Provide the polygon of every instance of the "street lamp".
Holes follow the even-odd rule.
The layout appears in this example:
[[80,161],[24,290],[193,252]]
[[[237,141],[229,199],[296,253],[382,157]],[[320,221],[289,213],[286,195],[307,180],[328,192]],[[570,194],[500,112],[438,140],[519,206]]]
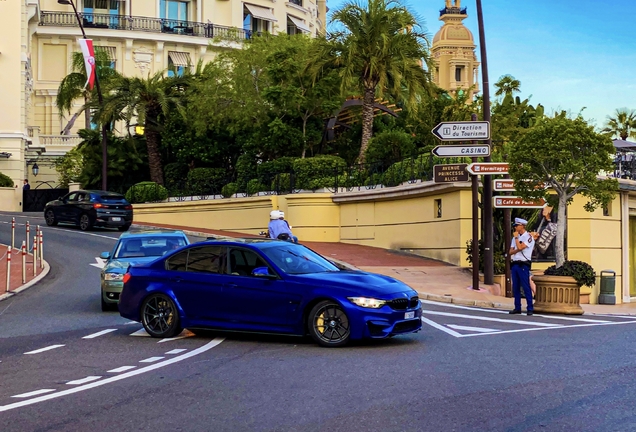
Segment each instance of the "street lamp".
[[36,178],[39,172],[39,167],[36,162],[33,166],[32,169],[32,173]]
[[[101,128],[102,142],[102,190],[107,190],[107,169],[108,165],[107,158],[107,142],[108,126],[104,123]],[[57,0],[58,4],[65,5],[71,5],[75,14],[79,26],[84,39],[87,39],[84,28],[82,24],[82,20],[75,5],[72,0]],[[95,69],[95,84],[98,97],[98,101],[101,107],[103,104],[103,97],[97,71]]]

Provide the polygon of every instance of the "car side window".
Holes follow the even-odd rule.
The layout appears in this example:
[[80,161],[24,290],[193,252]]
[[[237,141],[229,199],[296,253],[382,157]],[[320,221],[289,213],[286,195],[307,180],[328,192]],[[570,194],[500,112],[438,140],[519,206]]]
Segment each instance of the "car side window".
[[209,273],[216,274],[225,272],[225,247],[219,246],[203,246],[205,247],[190,248],[189,252],[186,271],[190,272]]
[[77,200],[78,193],[76,192],[69,194],[66,198],[67,201],[69,202],[73,202]]
[[83,202],[88,200],[87,196],[88,195],[84,193],[80,193],[78,194],[77,195],[77,201],[79,202]]
[[235,248],[230,249],[230,265],[229,271],[231,275],[248,276],[252,276],[253,269],[260,267],[269,267],[267,263],[255,252],[249,249]]
[[188,255],[188,250],[179,253],[169,258],[166,263],[166,269],[173,271],[186,271],[187,267]]

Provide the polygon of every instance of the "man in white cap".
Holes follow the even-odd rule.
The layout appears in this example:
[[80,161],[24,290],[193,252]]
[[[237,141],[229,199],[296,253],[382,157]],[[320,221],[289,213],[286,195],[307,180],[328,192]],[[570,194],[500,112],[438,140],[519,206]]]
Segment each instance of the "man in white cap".
[[269,234],[270,238],[275,239],[291,239],[293,235],[289,226],[280,214],[283,213],[277,210],[270,211],[270,222],[268,226]]
[[533,307],[532,294],[530,286],[530,276],[531,262],[534,245],[533,237],[526,230],[527,221],[520,218],[515,218],[513,225],[514,233],[509,253],[511,257],[511,275],[514,298],[514,310],[510,311],[510,314],[521,314],[521,290],[523,290],[527,303],[527,316],[533,315]]

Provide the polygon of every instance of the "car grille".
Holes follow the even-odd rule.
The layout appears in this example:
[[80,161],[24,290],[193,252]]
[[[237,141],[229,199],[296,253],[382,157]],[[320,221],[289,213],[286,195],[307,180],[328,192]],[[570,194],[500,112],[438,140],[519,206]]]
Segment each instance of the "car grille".
[[419,299],[417,295],[409,299],[395,299],[387,302],[392,309],[397,310],[405,310],[409,308],[413,308],[417,307]]
[[418,319],[414,320],[411,320],[397,323],[394,327],[392,332],[397,333],[406,332],[418,330],[421,326],[421,321]]

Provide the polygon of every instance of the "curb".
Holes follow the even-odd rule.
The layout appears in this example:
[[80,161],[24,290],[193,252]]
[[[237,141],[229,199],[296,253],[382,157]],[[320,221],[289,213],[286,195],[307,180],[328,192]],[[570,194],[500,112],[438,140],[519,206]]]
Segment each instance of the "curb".
[[8,292],[4,294],[0,295],[0,301],[2,301],[12,297],[25,290],[33,286],[39,282],[45,277],[47,276],[50,271],[50,266],[46,260],[44,260],[44,267],[41,272],[33,279],[25,284],[22,285],[14,290]]

